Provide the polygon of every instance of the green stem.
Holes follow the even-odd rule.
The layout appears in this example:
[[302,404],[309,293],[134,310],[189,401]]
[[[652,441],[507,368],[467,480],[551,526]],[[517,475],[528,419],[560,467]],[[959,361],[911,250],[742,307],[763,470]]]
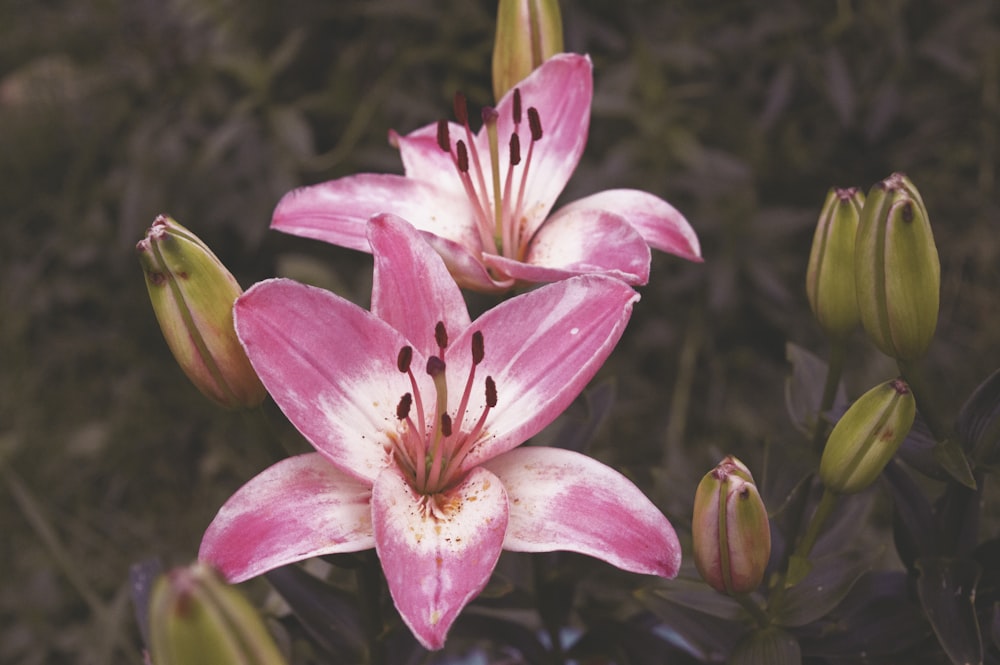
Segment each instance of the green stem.
[[841,336],[831,340],[830,354],[822,399],[816,416],[813,437],[813,449],[819,451],[824,443],[827,432],[828,421],[825,414],[832,408],[836,395],[843,369],[847,346],[846,337]]
[[793,556],[804,559],[808,557],[818,538],[826,521],[832,512],[837,500],[837,495],[825,487],[824,492],[807,528],[806,533],[796,546]]

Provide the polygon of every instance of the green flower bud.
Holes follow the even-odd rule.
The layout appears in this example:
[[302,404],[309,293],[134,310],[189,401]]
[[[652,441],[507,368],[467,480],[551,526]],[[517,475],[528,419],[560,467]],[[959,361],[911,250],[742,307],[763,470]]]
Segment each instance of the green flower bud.
[[250,363],[235,333],[232,310],[234,301],[243,292],[238,283],[216,256],[200,239],[171,218],[161,215],[155,219],[146,236],[136,247],[153,308],[168,345],[182,369],[201,392],[221,406],[232,409],[257,407],[266,396],[266,392]]
[[901,379],[895,379],[881,384],[870,390],[853,403],[836,424],[828,439],[821,458],[819,474],[823,484],[833,492],[850,493],[861,491],[873,483],[895,453],[912,426],[916,410],[915,400],[906,382]]
[[496,101],[551,56],[563,51],[563,37],[562,24],[558,0],[498,0],[497,26],[492,65],[494,94]]
[[828,193],[815,231],[809,260],[806,283],[809,302],[815,316],[822,327],[831,337],[840,338],[852,331],[859,321],[858,299],[855,283],[855,242],[864,196],[857,188],[838,189],[833,187]]
[[248,601],[235,588],[224,583],[219,575],[207,564],[197,562],[188,567],[175,569],[160,577],[154,585],[150,601],[150,646],[152,661],[156,665],[284,665],[285,661],[259,615]]
[[751,592],[759,586],[769,559],[771,543],[767,512],[749,470],[736,457],[728,456],[703,477],[696,491],[692,526],[694,557],[697,569],[705,581],[717,591],[732,595]]
[[924,203],[912,182],[902,174],[897,173],[872,187],[863,207],[856,243],[856,284],[862,324],[871,340],[886,354],[902,361],[909,361],[922,357],[934,336],[939,308],[940,274],[939,259]]

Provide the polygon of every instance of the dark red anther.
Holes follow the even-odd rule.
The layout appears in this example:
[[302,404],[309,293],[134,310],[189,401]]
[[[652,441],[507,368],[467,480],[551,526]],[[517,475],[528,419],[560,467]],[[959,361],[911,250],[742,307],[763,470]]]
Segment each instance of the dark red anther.
[[397,367],[400,372],[405,373],[409,371],[413,351],[411,347],[407,345],[402,347],[399,352],[397,359]]
[[469,159],[466,146],[463,140],[458,140],[456,144],[456,151],[457,165],[460,172],[464,173],[468,173],[469,169]]
[[485,381],[486,395],[486,401],[487,407],[492,408],[496,406],[497,402],[497,392],[495,383],[491,376],[487,376]]
[[538,141],[542,136],[542,128],[539,115],[537,109],[534,107],[530,107],[527,112],[531,136],[533,141]]
[[399,420],[404,420],[409,416],[409,412],[412,405],[412,395],[409,393],[405,393],[402,397],[399,402],[396,409],[396,415]]
[[439,321],[435,326],[434,334],[437,345],[440,349],[445,349],[448,344],[448,336],[443,322]]
[[439,356],[432,356],[427,360],[426,370],[427,374],[433,377],[436,377],[444,373],[446,368],[445,362]]
[[510,160],[510,165],[515,166],[519,164],[521,160],[520,151],[520,144],[518,135],[514,132],[510,138],[509,150]]
[[462,125],[468,125],[468,118],[467,103],[464,94],[460,92],[456,92],[454,99],[454,112],[457,122]]
[[437,142],[440,148],[445,152],[450,152],[450,143],[449,126],[447,121],[442,119],[438,121],[437,128]]
[[482,332],[477,330],[473,333],[471,343],[472,341],[472,360],[474,366],[479,364],[484,359],[484,338]]
[[512,114],[515,125],[519,124],[521,122],[522,114],[522,109],[521,96],[519,88],[515,88],[513,94],[513,99]]
[[451,436],[452,432],[452,421],[450,416],[446,413],[443,413],[440,420],[442,434],[446,437]]

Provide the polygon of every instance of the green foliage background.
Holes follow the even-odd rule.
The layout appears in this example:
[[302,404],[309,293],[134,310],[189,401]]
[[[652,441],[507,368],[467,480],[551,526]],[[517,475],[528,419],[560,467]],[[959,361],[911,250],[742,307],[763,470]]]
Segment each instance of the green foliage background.
[[[267,232],[272,206],[287,189],[359,171],[400,171],[387,130],[409,131],[450,114],[451,95],[461,88],[475,106],[490,103],[489,67],[494,1],[430,0],[97,0],[39,2],[8,0],[0,5],[0,540],[0,663],[136,663],[140,641],[128,601],[128,564],[154,555],[173,565],[193,559],[202,530],[227,495],[269,462],[260,431],[204,402],[174,364],[152,315],[132,248],[157,213],[168,212],[211,245],[244,285],[280,272],[322,284],[364,305],[370,284],[369,257]],[[591,140],[565,199],[611,187],[637,187],[664,196],[685,213],[701,237],[706,263],[696,266],[659,254],[629,330],[602,375],[617,380],[618,401],[590,452],[633,476],[684,533],[696,480],[728,451],[766,475],[765,442],[801,446],[784,410],[785,342],[825,352],[825,343],[809,314],[802,284],[813,226],[828,186],[870,186],[896,169],[911,175],[930,211],[942,262],[942,313],[930,364],[950,413],[1000,362],[998,151],[1000,147],[1000,18],[992,0],[773,2],[632,1],[611,3],[563,0],[567,50],[590,53],[596,68]],[[852,341],[846,384],[852,397],[894,371],[858,334]]]

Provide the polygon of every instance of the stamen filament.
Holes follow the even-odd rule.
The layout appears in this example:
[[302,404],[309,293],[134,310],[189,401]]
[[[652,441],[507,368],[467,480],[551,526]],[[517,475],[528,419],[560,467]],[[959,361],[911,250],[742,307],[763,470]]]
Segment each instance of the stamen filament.
[[495,109],[487,107],[482,110],[483,121],[487,131],[491,164],[494,208],[494,228],[493,235],[497,252],[503,255],[503,225],[501,191],[499,167],[499,154],[497,124],[498,115]]
[[491,376],[486,378],[487,400],[484,410],[475,425],[465,436],[460,447],[454,453],[449,462],[451,469],[459,469],[462,463],[467,456],[478,439],[484,428],[485,422],[491,409],[496,405],[496,388]]

